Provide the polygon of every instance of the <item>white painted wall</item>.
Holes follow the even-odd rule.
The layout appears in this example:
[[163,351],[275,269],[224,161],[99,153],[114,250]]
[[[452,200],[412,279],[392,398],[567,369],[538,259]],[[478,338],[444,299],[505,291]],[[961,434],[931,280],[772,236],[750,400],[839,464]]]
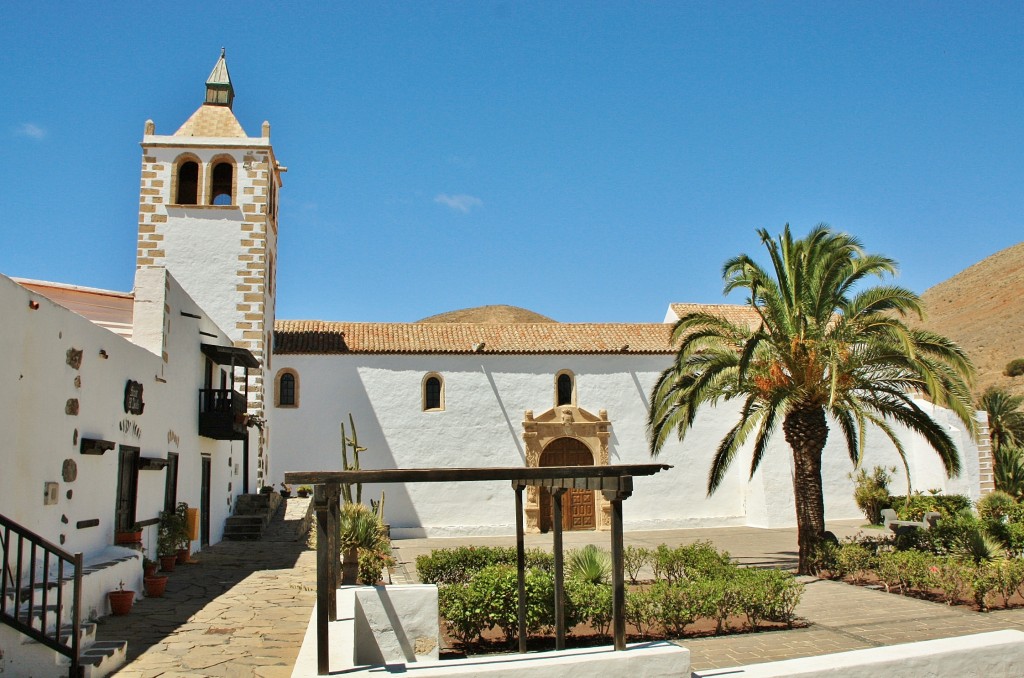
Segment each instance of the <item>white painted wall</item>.
[[[525,465],[522,424],[526,409],[538,414],[553,406],[555,373],[566,368],[575,374],[579,406],[595,414],[605,408],[612,423],[609,450],[611,463],[649,463],[645,425],[650,391],[668,356],[524,356],[275,355],[273,374],[286,367],[298,371],[299,408],[270,408],[275,484],[289,471],[341,470],[339,423],[353,413],[361,442],[369,450],[361,458],[363,468],[501,466]],[[760,470],[748,481],[750,454],[739,453],[722,486],[712,497],[706,497],[706,478],[717,443],[736,420],[738,409],[733,402],[704,410],[683,445],[671,439],[657,460],[675,467],[652,477],[636,478],[634,495],[624,504],[624,519],[629,530],[734,525],[777,527],[794,525],[791,453],[780,432],[765,457]],[[430,536],[508,534],[514,530],[512,493],[506,482],[451,485],[425,484],[386,487],[386,517],[395,536]],[[946,481],[937,457],[918,436],[905,435],[915,489],[938,488],[977,496],[977,451],[968,436],[956,429],[954,437],[962,442],[965,472],[959,481]],[[861,518],[852,496],[851,465],[841,436],[833,429],[824,455],[823,474],[828,519]],[[869,435],[863,465],[898,466],[892,492],[902,493],[906,478],[892,444],[876,430]],[[440,412],[421,411],[421,382],[427,372],[441,373],[445,381],[445,410]],[[937,408],[936,416],[955,429],[952,414]],[[380,496],[380,488],[366,487],[363,501]]]
[[[198,391],[202,386],[204,361],[199,343],[231,343],[212,322],[183,317],[181,311],[200,315],[200,309],[163,269],[140,270],[136,285],[135,335],[143,346],[136,345],[0,276],[0,412],[0,428],[5,434],[0,453],[0,513],[69,550],[84,552],[88,561],[113,543],[118,448],[99,456],[81,455],[75,436],[101,439],[140,448],[142,457],[166,458],[169,451],[179,453],[178,499],[194,507],[200,506],[201,454],[212,457],[211,543],[219,541],[234,498],[240,491],[240,476],[234,473],[234,463],[240,463],[241,442],[217,441],[199,437],[197,423]],[[139,521],[157,517],[163,506],[166,470],[140,470],[136,516]],[[127,380],[142,382],[145,408],[141,415],[125,414],[122,402]],[[44,482],[59,482],[58,503],[51,506],[43,506]],[[76,370],[65,363],[68,348],[84,350],[81,368]],[[72,482],[63,482],[61,470],[66,458],[77,464],[77,478]],[[143,531],[148,554],[155,554],[156,526]],[[69,398],[79,399],[79,415],[64,414]],[[77,521],[100,519],[98,527],[76,528]],[[217,336],[201,337],[199,329]],[[160,355],[161,349],[167,353],[166,364]]]

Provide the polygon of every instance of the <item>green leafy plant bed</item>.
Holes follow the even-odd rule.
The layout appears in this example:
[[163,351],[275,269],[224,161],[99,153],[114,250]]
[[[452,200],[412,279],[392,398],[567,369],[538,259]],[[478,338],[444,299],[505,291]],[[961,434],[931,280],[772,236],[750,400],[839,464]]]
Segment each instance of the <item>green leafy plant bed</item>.
[[[500,630],[485,631],[475,642],[463,643],[442,628],[440,659],[455,659],[478,655],[518,652],[518,645],[510,647]],[[579,624],[567,630],[566,648],[580,648],[612,645],[613,640],[609,634],[601,632],[589,624]],[[686,638],[695,638],[750,633],[743,616],[737,615],[729,618],[729,627],[717,634],[715,620],[702,620],[687,627]],[[530,634],[527,641],[527,648],[529,652],[555,650],[554,631],[543,634]],[[660,633],[640,634],[634,626],[627,624],[627,643],[644,642],[655,640],[674,640],[683,636]],[[766,622],[758,627],[757,633],[804,628],[808,625],[801,620],[795,620],[792,626],[778,622]]]
[[[654,550],[632,549],[629,554],[628,574],[633,581],[626,593],[627,634],[634,641],[793,627],[796,623],[795,609],[804,588],[790,573],[767,569],[740,568],[706,541],[674,548],[663,545]],[[514,549],[469,547],[434,551],[417,559],[417,569],[423,582],[439,584],[439,612],[450,652],[472,654],[516,647],[518,615],[517,575]],[[608,555],[592,546],[565,554],[566,625],[574,646],[608,644],[612,613],[612,592],[607,564]],[[529,647],[543,648],[553,643],[554,611],[553,556],[537,549],[527,553],[526,589],[527,593],[526,620]],[[642,568],[654,570],[655,580],[640,582],[634,580]]]

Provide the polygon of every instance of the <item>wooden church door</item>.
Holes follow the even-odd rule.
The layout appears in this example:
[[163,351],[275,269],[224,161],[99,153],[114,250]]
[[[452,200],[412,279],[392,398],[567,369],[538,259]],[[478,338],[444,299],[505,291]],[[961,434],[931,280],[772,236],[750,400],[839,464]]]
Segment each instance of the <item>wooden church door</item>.
[[[567,531],[596,529],[595,496],[592,490],[569,489],[563,496],[563,517],[562,528]],[[593,455],[584,443],[572,438],[558,438],[547,446],[541,456],[539,465],[543,467],[550,466],[590,466],[594,464]],[[553,502],[549,491],[545,488],[541,488],[540,497],[540,528],[543,533],[551,530],[553,515]]]

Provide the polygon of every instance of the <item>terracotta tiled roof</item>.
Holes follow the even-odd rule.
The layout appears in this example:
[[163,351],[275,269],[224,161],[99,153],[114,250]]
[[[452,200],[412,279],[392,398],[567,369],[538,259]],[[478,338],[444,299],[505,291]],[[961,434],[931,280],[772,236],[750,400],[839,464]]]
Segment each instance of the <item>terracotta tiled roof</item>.
[[671,325],[660,323],[439,323],[365,323],[306,321],[276,321],[275,327],[274,352],[278,354],[323,354],[332,353],[393,354],[670,354],[674,351],[670,343]]
[[214,105],[201,105],[175,133],[174,136],[214,137],[244,138],[248,136],[229,107]]
[[670,307],[673,313],[679,318],[691,313],[700,312],[706,313],[720,317],[736,325],[755,328],[760,322],[760,318],[754,310],[748,305],[724,304],[676,303],[671,303]]

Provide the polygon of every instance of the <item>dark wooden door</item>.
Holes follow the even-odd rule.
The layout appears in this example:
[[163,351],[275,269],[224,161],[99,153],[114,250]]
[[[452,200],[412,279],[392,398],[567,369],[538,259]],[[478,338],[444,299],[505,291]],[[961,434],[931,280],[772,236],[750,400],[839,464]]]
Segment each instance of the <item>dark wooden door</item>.
[[211,472],[212,468],[211,457],[203,455],[202,460],[201,483],[200,528],[200,542],[201,546],[207,546],[210,542],[210,512],[211,490]]
[[120,446],[119,451],[118,476],[115,511],[115,530],[122,531],[130,530],[136,521],[137,488],[139,449],[135,447]]
[[[592,490],[569,489],[563,496],[563,530],[596,530],[595,494]],[[589,466],[594,464],[593,455],[584,443],[572,438],[560,438],[551,442],[541,455],[540,466]],[[552,525],[553,511],[552,498],[547,489],[541,487],[540,498],[540,527],[542,532],[548,532]]]

